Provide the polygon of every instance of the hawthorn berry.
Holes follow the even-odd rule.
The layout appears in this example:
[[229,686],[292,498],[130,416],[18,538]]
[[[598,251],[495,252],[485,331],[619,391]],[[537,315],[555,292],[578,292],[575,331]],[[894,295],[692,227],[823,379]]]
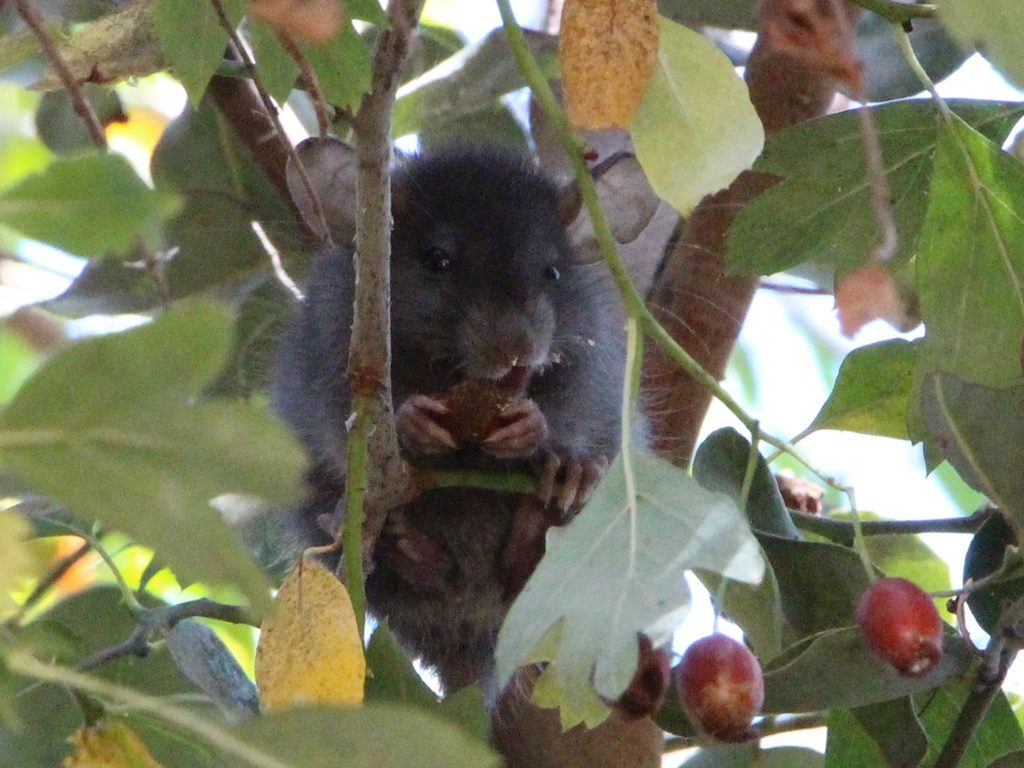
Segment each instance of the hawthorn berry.
[[675,672],[676,687],[682,705],[693,723],[703,732],[721,741],[742,741],[752,737],[751,721],[760,711],[764,701],[764,683],[761,668],[755,656],[745,645],[723,634],[714,634],[698,640],[688,648]]
[[937,665],[942,657],[942,621],[930,597],[914,583],[902,578],[880,578],[861,596],[857,609],[857,622],[869,646],[875,654],[890,664],[903,676],[915,677],[924,675]]

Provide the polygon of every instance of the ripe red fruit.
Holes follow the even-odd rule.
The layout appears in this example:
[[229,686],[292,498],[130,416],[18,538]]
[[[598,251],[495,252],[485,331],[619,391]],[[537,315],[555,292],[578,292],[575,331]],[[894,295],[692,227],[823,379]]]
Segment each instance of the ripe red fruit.
[[756,658],[745,645],[725,635],[715,634],[697,640],[688,648],[676,670],[676,684],[681,703],[695,725],[703,732],[721,741],[742,741],[752,737],[750,722],[760,711],[764,701],[764,684],[761,668]]
[[914,677],[924,675],[942,659],[942,622],[932,601],[922,589],[910,581],[899,578],[880,578],[862,595],[857,608],[857,622],[870,648],[880,657],[892,665],[901,675]]

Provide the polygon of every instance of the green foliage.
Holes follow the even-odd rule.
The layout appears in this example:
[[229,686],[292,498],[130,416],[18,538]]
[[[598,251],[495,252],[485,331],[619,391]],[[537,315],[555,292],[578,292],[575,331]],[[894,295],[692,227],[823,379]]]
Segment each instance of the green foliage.
[[[190,104],[195,108],[199,105],[208,83],[220,64],[228,41],[228,33],[221,25],[212,3],[192,0],[155,0],[153,11],[153,25],[166,61],[187,92]],[[222,4],[228,20],[233,26],[238,24],[244,9],[244,0],[223,0]]]
[[986,57],[1006,76],[1018,86],[1024,86],[1024,56],[1021,52],[1019,42],[1024,32],[1024,19],[1020,12],[1020,7],[1016,0],[937,0],[942,21],[961,44],[967,48],[976,48],[983,51]]
[[658,195],[685,215],[706,195],[726,187],[757,158],[764,144],[763,129],[750,101],[746,86],[738,77],[728,59],[703,35],[664,19],[661,23],[658,64],[634,117],[630,130],[638,159]]
[[[180,206],[176,195],[149,190],[122,156],[111,154],[93,154],[56,160],[41,174],[28,177],[0,195],[0,222],[8,225],[25,235],[57,246],[86,257],[125,253],[141,237],[152,247],[160,242],[161,225]],[[104,226],[96,226],[97,219],[103,221]]]
[[[849,111],[805,123],[772,136],[754,169],[781,176],[784,180],[748,204],[733,224],[729,237],[729,264],[732,269],[772,275],[806,261],[828,265],[842,274],[865,262],[866,244],[876,242],[879,233],[870,202],[870,186],[857,115]],[[927,101],[911,100],[872,107],[892,200],[899,245],[895,258],[898,263],[910,259],[917,251],[927,207],[936,195],[929,187],[939,135],[935,107]],[[1020,104],[953,100],[949,105],[968,123],[997,141],[1002,141],[1024,111]]]
[[[418,709],[384,705],[368,706],[352,709],[304,708],[277,713],[254,719],[239,728],[238,734],[258,752],[279,759],[283,768],[303,768],[309,766],[330,765],[339,768],[359,768],[370,765],[381,768],[433,768],[442,754],[445,764],[454,768],[483,768],[500,765],[497,756],[485,745],[468,737],[453,726]],[[254,763],[236,756],[226,755],[228,765],[249,768]]]
[[916,345],[902,340],[892,340],[855,349],[844,359],[831,394],[805,433],[821,429],[844,430],[889,437],[908,439],[907,412],[913,390],[913,374],[916,361]]
[[1024,219],[1019,212],[1024,208],[1024,168],[1019,161],[1002,151],[998,145],[960,120],[941,125],[918,260],[918,276],[922,315],[927,331],[921,347],[920,370],[924,372],[945,371],[965,380],[991,387],[1007,387],[1022,381],[1022,340],[1024,336]]
[[299,66],[281,44],[272,26],[249,18],[245,25],[247,37],[252,47],[256,66],[264,86],[272,98],[280,104],[285,102],[296,84],[299,73]]
[[[239,586],[256,608],[267,606],[267,584],[262,574],[209,503],[212,498],[227,493],[250,493],[276,502],[294,498],[302,459],[294,442],[270,415],[236,402],[193,402],[223,363],[230,341],[231,325],[223,310],[211,304],[198,303],[166,313],[151,324],[120,334],[89,340],[70,347],[44,365],[0,414],[0,461],[34,489],[60,501],[85,520],[99,520],[148,544],[158,544],[162,558],[183,580],[225,581]],[[214,558],[195,546],[193,536],[218,553]],[[190,537],[180,536],[182,520],[188,520]]]
[[322,46],[307,44],[299,46],[316,73],[325,99],[330,103],[340,107],[352,109],[357,107],[364,93],[369,89],[371,74],[369,54],[365,42],[355,30],[350,22],[345,22],[336,36]]
[[963,571],[963,580],[965,584],[970,580],[978,581],[986,577],[990,579],[988,587],[972,592],[968,598],[968,606],[980,626],[987,632],[992,633],[998,624],[1004,603],[1016,601],[1024,595],[1024,564],[1021,560],[1017,543],[1013,530],[1000,515],[994,515],[982,527],[973,538],[966,554]]
[[595,718],[601,709],[593,693],[615,700],[627,688],[637,663],[637,632],[648,634],[656,646],[661,645],[689,606],[689,593],[682,577],[687,569],[704,568],[742,582],[757,584],[763,576],[765,563],[741,513],[727,496],[705,490],[688,475],[664,461],[648,454],[630,453],[628,466],[620,455],[580,515],[563,530],[553,529],[548,535],[546,555],[511,608],[500,633],[496,652],[499,682],[504,686],[518,667],[530,659],[550,661],[544,677],[557,691],[563,725]]

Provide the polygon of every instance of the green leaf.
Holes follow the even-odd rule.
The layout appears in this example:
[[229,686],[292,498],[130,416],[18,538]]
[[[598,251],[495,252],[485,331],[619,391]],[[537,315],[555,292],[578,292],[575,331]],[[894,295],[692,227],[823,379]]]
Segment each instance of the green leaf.
[[829,714],[827,725],[827,737],[824,768],[875,768],[879,766],[888,766],[877,742],[870,737],[851,711],[843,709],[833,709]]
[[1007,754],[990,763],[987,768],[1024,768],[1024,750],[1018,750]]
[[[830,264],[839,272],[851,271],[863,263],[871,244],[878,240],[877,225],[870,203],[871,192],[857,111],[849,111],[807,122],[772,136],[754,170],[785,177],[783,181],[747,204],[732,226],[727,249],[730,269],[769,275],[806,262]],[[937,140],[935,107],[928,101],[910,100],[872,107],[892,198],[899,243],[895,263],[902,263],[915,255],[929,197],[928,187]],[[1023,104],[950,100],[950,107],[984,134],[1001,142],[1024,112]]]
[[842,363],[833,390],[812,423],[802,434],[822,429],[843,430],[908,440],[907,411],[913,387],[913,376],[916,359],[916,345],[902,340],[891,340],[861,347],[850,352]]
[[868,579],[860,559],[851,549],[829,543],[793,540],[759,532],[758,538],[778,580],[783,610],[790,626],[801,636],[853,623],[857,602],[868,586]]
[[1024,595],[1024,576],[1018,543],[1011,528],[1000,514],[996,514],[985,523],[972,539],[964,560],[963,576],[964,584],[970,579],[977,581],[1002,569],[1006,575],[982,590],[972,591],[968,598],[968,607],[980,626],[988,633],[993,633],[1003,612],[1003,607],[1013,604]]
[[285,102],[296,84],[299,73],[299,67],[291,56],[280,43],[273,27],[248,17],[245,27],[253,52],[255,63],[261,79],[267,91],[274,100],[280,104]]
[[325,99],[331,104],[339,107],[353,109],[357,108],[364,93],[368,92],[371,82],[371,65],[366,43],[355,30],[350,22],[344,22],[337,36],[323,45],[306,44],[299,46],[316,73]]
[[[607,699],[615,699],[626,689],[637,666],[637,632],[647,633],[656,647],[662,645],[687,612],[690,597],[683,576],[688,569],[703,568],[747,583],[757,583],[764,575],[764,560],[742,514],[728,497],[707,491],[683,471],[654,456],[631,452],[619,455],[581,514],[563,529],[553,528],[548,535],[546,554],[512,606],[499,634],[496,656],[499,685],[505,685],[521,664],[542,658],[552,662],[547,671],[557,679],[563,724],[576,722],[594,700],[594,692]],[[629,487],[637,489],[635,499],[630,500]]]
[[741,745],[719,745],[703,747],[692,757],[681,764],[680,768],[821,768],[824,763],[824,756],[814,750],[796,747],[781,747],[770,749],[762,749],[759,745],[743,744]]
[[999,508],[1020,537],[1024,529],[1024,459],[1024,385],[1002,390],[988,388],[967,382],[949,374],[940,373],[924,376],[921,388],[921,408],[928,431],[944,455],[968,484],[988,497]]
[[757,29],[757,0],[658,0],[658,12],[673,21],[690,26],[713,26],[725,29],[741,29],[753,31]]
[[[905,63],[889,21],[875,13],[862,13],[857,32],[856,52],[861,61],[870,62],[870,66],[865,67],[866,88],[869,103],[910,97],[921,91],[921,82]],[[970,54],[953,41],[942,24],[936,19],[919,18],[913,21],[913,47],[918,59],[934,82],[938,82],[954,72]]]
[[929,745],[928,739],[913,704],[913,700],[909,695],[896,699],[855,708],[850,711],[885,756],[885,764],[893,766],[918,766],[927,754]]
[[[477,43],[463,48],[405,86],[396,102],[393,115],[393,135],[400,136],[426,129],[437,130],[460,117],[494,105],[499,97],[526,84],[511,54],[503,30],[496,30]],[[530,36],[526,39],[532,51],[546,69],[554,68],[556,61],[557,39],[552,36]]]
[[420,677],[385,622],[379,625],[374,632],[366,651],[367,664],[372,674],[366,678],[366,701],[413,705],[426,708],[432,713],[461,727],[463,731],[486,742],[490,728],[490,718],[484,705],[482,692],[478,686],[467,686],[447,696],[441,701]]
[[764,707],[765,713],[780,713],[863,706],[933,689],[950,679],[966,674],[974,662],[974,656],[961,639],[950,630],[945,637],[943,659],[926,676],[914,678],[899,676],[892,668],[875,656],[867,646],[859,627],[851,626],[821,632],[795,645],[774,662],[765,673],[766,697]]
[[[1021,732],[1021,728],[1004,694],[1000,691],[995,697],[982,720],[973,733],[963,757],[958,764],[959,768],[986,768],[992,761],[1008,752],[1024,748],[1024,737]],[[929,736],[931,744],[926,764],[932,765],[953,729],[972,687],[968,680],[949,683],[932,694],[922,694],[915,697],[921,720]]]
[[37,564],[36,559],[25,544],[25,540],[30,538],[32,530],[28,522],[11,510],[0,508],[0,617],[16,606],[9,594],[22,579],[35,574]]
[[940,18],[957,40],[967,48],[976,48],[1010,80],[1018,86],[1024,86],[1024,57],[1019,44],[1024,35],[1024,20],[1018,0],[938,0]]
[[111,253],[124,254],[140,236],[152,245],[158,243],[161,224],[177,210],[180,204],[176,195],[152,190],[144,184],[123,156],[107,153],[60,159],[50,164],[41,174],[30,176],[0,195],[0,222],[8,225],[29,237],[49,243],[81,256],[92,257]]
[[705,196],[726,187],[758,157],[764,144],[763,129],[751,103],[745,83],[738,76],[729,60],[706,36],[662,18],[657,66],[632,122],[631,133],[638,158],[657,194],[685,215]]
[[1011,386],[1021,382],[1024,348],[1024,165],[959,119],[950,125],[942,124],[917,264],[921,313],[927,332],[921,347],[921,371],[947,371],[965,380],[992,387]]
[[[729,494],[738,504],[751,451],[750,442],[733,428],[722,428],[710,434],[699,447],[693,459],[693,475],[707,489]],[[799,534],[784,504],[777,482],[762,455],[758,451],[753,478],[745,510],[753,530],[788,538],[799,538]]]
[[380,26],[389,26],[389,19],[378,0],[345,0],[345,8],[348,14],[352,18],[362,20]]
[[[36,617],[18,633],[18,642],[66,665],[74,665],[94,653],[123,641],[136,626],[135,618],[125,605],[119,589],[109,585],[92,588],[66,598]],[[70,750],[65,738],[82,724],[82,714],[64,687],[54,685],[38,685],[33,681],[15,677],[12,681],[18,694],[13,701],[21,728],[4,731],[0,743],[0,766],[15,768],[49,768],[59,765]],[[123,656],[97,668],[93,674],[108,681],[130,686],[156,696],[181,695],[195,691],[176,668],[168,653],[156,649],[146,658]],[[157,758],[168,767],[182,764],[164,760],[171,753],[185,754],[187,766],[215,766],[197,759],[197,749],[179,736],[147,729],[139,732]],[[203,709],[204,716],[220,717],[211,705]]]
[[[302,708],[284,711],[253,719],[238,729],[237,733],[248,744],[268,755],[272,755],[288,767],[327,766],[334,768],[434,768],[442,755],[444,766],[452,768],[485,768],[501,764],[498,757],[482,742],[469,738],[452,725],[419,709],[368,705],[360,708]],[[250,768],[251,763],[236,756],[225,755],[228,765]]]
[[[70,96],[65,89],[44,94],[35,113],[36,132],[46,145],[56,153],[67,153],[75,151],[88,151],[94,148],[93,140],[81,117],[77,114]],[[82,88],[82,95],[91,106],[101,125],[106,126],[113,122],[126,122],[128,119],[118,94],[112,89],[86,83]]]
[[99,521],[153,547],[183,581],[229,582],[239,587],[258,611],[268,604],[268,585],[263,574],[209,501],[226,493],[250,494],[281,503],[294,495],[303,463],[301,451],[282,425],[264,411],[238,402],[194,402],[204,386],[220,369],[230,341],[231,323],[225,312],[213,303],[198,303],[166,313],[152,323],[124,333],[91,339],[68,348],[45,364],[0,415],[0,460],[37,491],[65,504],[80,518]]
[[[209,81],[222,61],[228,41],[228,34],[221,26],[212,3],[194,0],[154,0],[153,17],[154,28],[166,61],[186,90],[192,107],[198,107]],[[238,25],[245,7],[245,0],[222,0],[226,15],[233,27]]]
[[[169,299],[216,291],[220,295],[240,295],[243,300],[254,290],[262,296],[257,282],[272,275],[269,258],[252,229],[251,220],[260,220],[289,270],[294,269],[297,261],[307,260],[312,249],[299,236],[294,214],[210,101],[205,101],[198,110],[186,110],[166,128],[153,154],[152,169],[157,190],[179,192],[186,203],[165,229],[167,244],[179,249],[164,270]],[[108,260],[89,265],[66,292],[45,305],[49,310],[76,317],[97,313],[142,312],[161,306],[163,298],[148,271],[131,268],[118,261]]]

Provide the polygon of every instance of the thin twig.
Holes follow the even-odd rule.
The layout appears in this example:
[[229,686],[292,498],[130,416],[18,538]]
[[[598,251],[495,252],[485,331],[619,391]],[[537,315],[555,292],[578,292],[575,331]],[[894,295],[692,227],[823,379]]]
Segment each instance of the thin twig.
[[277,38],[283,47],[289,54],[299,68],[305,85],[305,89],[312,100],[317,119],[320,138],[326,138],[330,130],[330,121],[328,117],[326,100],[322,91],[315,71],[299,47],[288,33],[280,29],[276,29]]
[[[910,535],[924,533],[947,533],[974,534],[996,512],[991,508],[984,508],[968,516],[927,520],[899,520],[861,521],[862,532],[866,536],[889,535]],[[821,516],[790,510],[790,515],[797,527],[803,530],[823,536],[838,543],[849,544],[853,541],[853,523]]]
[[828,296],[832,296],[834,292],[828,289],[810,286],[802,286],[780,283],[776,283],[769,280],[761,280],[757,287],[762,290],[768,290],[781,293],[812,295]]
[[[827,712],[815,712],[789,715],[767,715],[760,719],[751,729],[758,739],[773,735],[824,727],[827,723]],[[679,750],[719,744],[712,737],[696,736],[690,737],[674,736],[664,740],[664,754]]]
[[89,541],[83,539],[80,545],[73,551],[56,562],[39,581],[17,610],[5,623],[9,626],[18,626],[28,611],[38,603],[65,574],[93,549]]
[[260,222],[253,220],[250,225],[270,259],[275,276],[280,284],[298,301],[304,301],[304,295],[297,285],[284,268],[279,251],[270,240]]
[[217,724],[216,720],[192,710],[172,704],[164,697],[154,697],[54,664],[43,664],[22,650],[10,653],[5,660],[10,670],[20,675],[40,681],[69,686],[75,689],[106,700],[111,700],[135,711],[145,712],[163,721],[177,726],[194,735],[222,752],[235,756],[240,763],[257,768],[290,768],[294,763],[281,761],[264,750],[243,741],[231,729]]
[[904,27],[917,18],[933,18],[937,16],[937,6],[933,4],[899,2],[895,0],[850,0],[855,4],[880,16],[893,24]]
[[41,16],[28,0],[16,0],[15,4],[19,14],[38,40],[43,50],[72,101],[75,111],[83,121],[96,148],[107,149],[108,145],[102,124],[84,94],[80,84],[75,78],[52,38],[46,30]]
[[243,42],[227,16],[221,0],[210,0],[221,26],[227,33],[249,77],[255,86],[269,118],[273,124],[278,142],[282,145],[298,175],[304,191],[309,200],[310,207],[319,225],[319,233],[329,240],[329,231],[319,198],[315,191],[303,165],[287,137],[279,118],[278,111],[264,85],[253,60]]
[[257,625],[250,614],[240,606],[219,603],[206,598],[202,598],[170,606],[143,609],[139,616],[135,627],[126,639],[112,646],[106,647],[83,660],[75,667],[80,671],[88,671],[125,656],[145,657],[149,653],[151,640],[156,633],[167,631],[183,620],[197,617],[214,619],[231,623]]

